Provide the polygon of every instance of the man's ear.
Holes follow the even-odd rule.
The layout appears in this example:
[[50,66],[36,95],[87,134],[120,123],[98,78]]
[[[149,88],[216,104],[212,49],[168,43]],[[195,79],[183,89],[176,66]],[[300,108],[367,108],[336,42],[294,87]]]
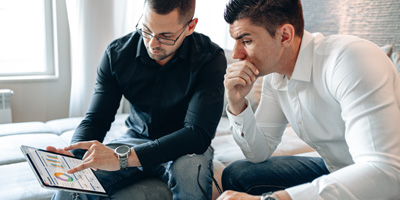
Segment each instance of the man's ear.
[[287,47],[291,45],[291,44],[294,40],[295,35],[295,31],[294,27],[290,24],[284,24],[278,29],[278,33],[281,39],[281,44],[283,47]]
[[198,18],[194,18],[190,23],[188,26],[189,28],[188,34],[187,32],[186,36],[192,35],[191,34],[193,33],[198,22]]

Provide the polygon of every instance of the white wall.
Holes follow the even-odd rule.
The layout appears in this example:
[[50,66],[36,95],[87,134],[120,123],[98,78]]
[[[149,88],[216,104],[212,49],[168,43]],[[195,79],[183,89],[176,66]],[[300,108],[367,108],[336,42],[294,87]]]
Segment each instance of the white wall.
[[338,34],[351,34],[371,41],[380,46],[388,44],[392,44],[396,51],[400,51],[400,0],[315,0],[301,0],[303,5],[305,24],[305,29],[310,32],[320,32],[325,35]]
[[71,74],[70,69],[70,58],[69,35],[68,24],[65,4],[65,0],[56,0],[56,6],[58,11],[56,16],[57,22],[58,52],[59,78],[56,80],[45,80],[10,82],[0,82],[0,88],[7,89],[11,89],[14,91],[14,95],[10,97],[13,122],[40,121],[47,121],[53,119],[63,118],[68,116],[68,110],[70,94],[70,78]]
[[[305,20],[306,30],[310,32],[321,32],[326,35],[337,34],[351,34],[359,36],[372,41],[381,46],[388,44],[393,44],[396,50],[400,51],[400,0],[388,0],[384,1],[372,0],[302,0]],[[59,65],[59,72],[60,76],[58,80],[43,81],[8,82],[4,83],[0,82],[0,89],[5,88],[14,90],[15,94],[11,98],[11,104],[13,115],[13,122],[38,121],[46,121],[61,118],[68,117],[71,81],[69,36],[68,23],[65,5],[65,0],[57,0],[58,39]],[[204,21],[200,23],[208,23]]]

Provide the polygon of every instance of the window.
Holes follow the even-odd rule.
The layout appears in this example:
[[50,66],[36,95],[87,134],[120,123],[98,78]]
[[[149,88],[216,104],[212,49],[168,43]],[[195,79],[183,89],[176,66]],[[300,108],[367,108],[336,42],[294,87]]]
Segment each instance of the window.
[[197,0],[196,3],[196,10],[195,17],[199,17],[199,22],[196,27],[196,31],[204,34],[210,37],[212,41],[218,44],[221,48],[232,50],[236,41],[230,36],[229,29],[229,24],[225,22],[224,17],[224,13],[226,6],[226,4],[230,1],[226,0]]
[[51,0],[0,0],[0,80],[43,79],[56,78],[59,74],[56,66],[54,48],[52,2]]

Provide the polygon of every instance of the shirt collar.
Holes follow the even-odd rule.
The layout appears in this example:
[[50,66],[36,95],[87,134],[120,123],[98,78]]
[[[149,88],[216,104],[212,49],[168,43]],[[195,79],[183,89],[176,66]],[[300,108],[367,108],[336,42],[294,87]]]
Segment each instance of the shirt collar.
[[[296,80],[310,82],[311,78],[313,58],[313,51],[314,47],[313,42],[314,37],[305,30],[303,36],[301,43],[299,52],[291,79],[292,80]],[[274,72],[271,76],[271,86],[277,90],[283,91],[287,91],[287,86],[289,82],[288,77]]]
[[[137,45],[136,58],[139,58],[145,51],[147,54],[145,47],[143,43],[143,38],[140,36],[138,40]],[[138,34],[137,32],[136,34]]]
[[314,41],[313,43],[314,37],[314,36],[305,30],[303,36],[301,43],[299,52],[291,79],[308,82],[310,82],[312,73],[313,57]]
[[[137,58],[141,57],[143,62],[150,63],[156,62],[154,60],[149,57],[148,53],[143,41],[143,39],[140,35],[137,45],[137,49],[136,58]],[[187,56],[189,48],[190,42],[189,42],[187,37],[186,37],[181,45],[176,52],[176,53],[172,59],[168,62],[174,62],[176,61],[178,57],[182,59],[187,59]]]

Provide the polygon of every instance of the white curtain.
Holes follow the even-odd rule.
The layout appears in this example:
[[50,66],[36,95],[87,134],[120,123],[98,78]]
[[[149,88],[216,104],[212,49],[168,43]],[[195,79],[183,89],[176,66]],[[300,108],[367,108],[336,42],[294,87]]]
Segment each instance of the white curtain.
[[[71,40],[71,62],[72,66],[71,91],[69,113],[70,117],[84,116],[87,111],[93,91],[96,75],[97,65],[106,47],[111,41],[132,31],[143,11],[143,6],[144,0],[66,0],[67,9]],[[197,0],[195,17],[199,17],[199,21],[196,31],[208,35],[212,40],[223,48],[229,49],[233,49],[233,41],[229,35],[229,27],[224,20],[223,16],[225,5],[229,0]]]
[[225,49],[232,50],[234,46],[234,40],[230,37],[229,30],[229,25],[225,21],[223,16],[224,16],[225,7],[229,0],[196,0],[196,8],[195,17],[199,18],[198,25],[197,23],[196,31],[204,34],[210,37],[212,41],[219,45],[221,47]]
[[133,20],[139,17],[141,13],[132,12],[133,9],[141,10],[143,5],[142,1],[122,0],[112,1],[114,0],[67,0],[66,3],[70,30],[72,74],[71,81],[71,91],[69,113],[69,117],[83,116],[87,111],[93,91],[96,75],[97,65],[106,47],[111,41],[132,31],[134,27]]

